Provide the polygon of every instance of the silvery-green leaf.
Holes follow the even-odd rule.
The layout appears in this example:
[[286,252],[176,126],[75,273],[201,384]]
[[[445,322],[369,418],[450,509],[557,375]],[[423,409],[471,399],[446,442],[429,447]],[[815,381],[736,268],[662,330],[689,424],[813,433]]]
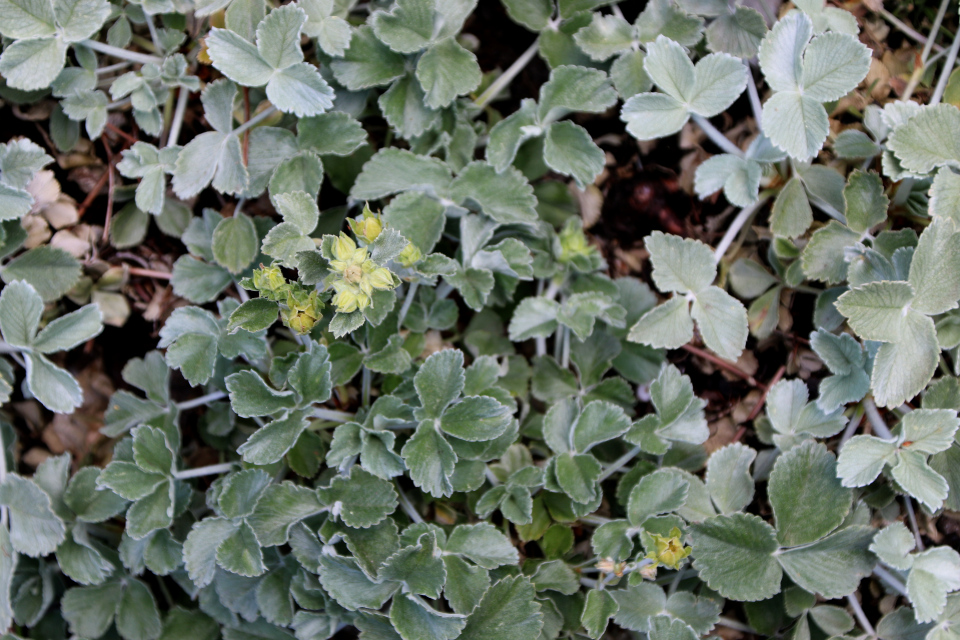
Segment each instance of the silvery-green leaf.
[[206,39],[207,50],[214,65],[226,76],[239,84],[247,86],[261,86],[267,83],[273,75],[275,68],[263,58],[255,45],[245,39],[240,35],[228,29],[222,29],[213,27]]
[[[722,112],[730,106],[744,90],[747,80],[747,68],[740,59],[726,54],[714,53],[706,56],[697,63],[695,70],[695,81],[687,100],[689,110],[705,117],[711,117]],[[646,64],[650,64],[648,55]]]
[[63,521],[52,511],[50,497],[32,481],[10,473],[0,487],[0,503],[9,509],[10,517],[10,543],[17,552],[33,557],[38,557],[52,553],[65,538],[66,531]]
[[510,166],[503,172],[498,174],[494,167],[484,162],[472,162],[463,169],[451,185],[451,197],[458,202],[473,203],[485,214],[497,222],[504,224],[528,224],[534,222],[537,218],[535,207],[537,201],[531,186],[519,171]]
[[764,104],[762,114],[764,132],[776,146],[799,160],[805,160],[816,155],[822,147],[829,130],[827,113],[821,104],[813,98],[798,91],[787,91],[777,92]]
[[309,411],[301,409],[290,413],[283,417],[267,424],[256,432],[237,449],[245,461],[260,465],[271,464],[281,459],[294,445],[302,432],[307,428]]
[[183,148],[178,158],[172,181],[174,190],[180,198],[187,199],[197,194],[212,182],[217,190],[226,193],[240,193],[246,186],[248,177],[246,168],[242,160],[242,150],[239,138],[213,131],[200,134]]
[[299,119],[297,126],[297,140],[301,149],[308,149],[322,155],[330,155],[345,156],[351,154],[365,143],[367,135],[361,124],[347,113],[334,111],[318,115]]
[[694,88],[696,81],[696,74],[694,66],[684,49],[676,42],[662,35],[647,46],[647,56],[644,62],[645,69],[652,80],[662,91],[679,102],[686,104],[695,96]]
[[400,587],[399,583],[391,582],[375,583],[366,576],[353,558],[322,554],[319,558],[319,579],[326,592],[335,599],[338,604],[350,610],[362,608],[380,609]]
[[870,548],[883,563],[902,571],[910,569],[916,557],[907,554],[914,550],[916,543],[912,534],[902,522],[897,521],[892,523],[877,533]]
[[645,344],[658,348],[665,348],[672,349],[681,347],[693,338],[693,322],[690,314],[688,301],[680,295],[676,295],[664,303],[652,309],[642,316],[636,324],[632,327],[628,336],[628,340]]
[[632,135],[639,140],[649,140],[664,137],[678,132],[689,119],[689,114],[684,104],[669,95],[654,93],[639,93],[626,101],[621,111],[621,120],[625,122],[627,130]]
[[895,444],[872,436],[860,435],[850,439],[841,450],[837,462],[837,473],[844,486],[851,487],[865,486],[873,482],[879,475],[885,466],[894,462],[896,458],[897,448]]
[[689,484],[683,477],[666,470],[659,470],[643,477],[631,491],[627,508],[628,519],[633,527],[642,527],[647,518],[676,511],[684,505],[688,494]]
[[579,588],[577,574],[562,560],[548,560],[537,564],[530,578],[538,592],[553,591],[567,595],[571,595],[577,592]]
[[298,265],[298,254],[313,250],[316,246],[311,238],[304,233],[298,226],[293,223],[284,222],[272,228],[263,239],[263,243],[261,249],[264,254],[273,257],[278,263],[291,268]]
[[935,168],[946,166],[960,168],[960,149],[951,134],[960,123],[960,111],[955,106],[947,104],[923,107],[917,114],[895,127],[888,140],[888,148],[895,153],[897,158],[905,169],[922,174],[931,173]]
[[83,403],[83,392],[78,382],[69,372],[53,364],[42,355],[35,353],[24,353],[27,373],[27,381],[31,394],[46,407],[57,413],[71,413]]
[[231,314],[227,331],[233,331],[240,328],[252,333],[268,328],[277,320],[278,306],[276,302],[263,298],[254,298],[243,303]]
[[762,172],[760,164],[754,161],[729,154],[722,154],[710,158],[698,166],[695,175],[695,189],[698,196],[702,199],[722,188],[729,202],[742,207],[752,205],[757,199]]
[[330,506],[332,511],[340,517],[347,526],[355,528],[367,528],[379,523],[397,508],[397,494],[391,483],[356,466],[351,469],[349,476],[337,476],[330,484],[329,488],[322,488],[318,490],[321,500]]
[[444,549],[448,553],[454,553],[459,554],[486,569],[495,569],[500,566],[516,563],[518,557],[517,552],[508,538],[489,523],[479,523],[472,525],[458,525],[450,534]]
[[834,140],[834,150],[838,157],[843,158],[870,158],[878,155],[881,151],[880,147],[867,134],[855,129],[848,129],[838,134]]
[[662,35],[685,46],[692,47],[700,41],[703,30],[703,21],[700,17],[687,14],[684,10],[675,5],[671,0],[654,0],[647,5],[636,20],[635,25],[640,42],[648,42]]
[[3,25],[2,34],[8,38],[19,39],[53,35],[56,31],[56,20],[53,3],[41,2],[19,2],[12,0],[6,0],[0,4],[0,21]]
[[54,10],[59,28],[59,33],[64,42],[75,43],[90,37],[99,30],[111,12],[110,4],[102,0],[62,0],[54,4]]
[[285,69],[303,61],[303,55],[300,49],[300,34],[307,17],[306,12],[301,8],[295,5],[285,5],[271,11],[260,23],[257,28],[257,49],[262,59],[273,68],[278,70]]
[[352,37],[342,59],[333,60],[330,65],[336,80],[350,91],[357,91],[376,86],[383,86],[402,76],[406,73],[404,57],[390,50],[387,46],[380,42],[370,27],[365,25],[353,31]]
[[390,610],[390,619],[393,625],[403,640],[451,640],[458,637],[466,623],[464,615],[438,612],[426,605],[420,600],[408,595],[404,595],[393,598]]
[[801,88],[802,76],[803,52],[813,34],[813,27],[809,17],[801,13],[791,13],[778,21],[764,39],[759,48],[759,62],[764,75],[768,83],[774,91],[795,91]]
[[217,564],[227,571],[246,577],[251,577],[263,574],[266,568],[263,562],[263,554],[252,528],[245,521],[240,521],[235,527],[220,543],[216,550],[216,558]]
[[116,568],[105,558],[98,551],[89,541],[85,528],[81,526],[74,526],[64,541],[58,548],[56,553],[58,563],[64,574],[74,581],[84,585],[101,584]]
[[213,374],[213,369],[216,361],[220,330],[216,320],[210,312],[194,307],[185,307],[174,311],[160,331],[160,341],[157,348],[167,348],[165,359],[170,368],[180,369],[187,380],[193,385],[205,383]]
[[315,67],[309,63],[301,62],[274,73],[267,84],[266,93],[270,101],[281,111],[301,117],[318,115],[333,107],[334,92]]
[[889,200],[884,194],[882,180],[877,173],[855,170],[850,176],[843,193],[846,206],[845,213],[848,227],[859,233],[863,233],[886,219]]
[[603,61],[617,54],[630,49],[634,41],[634,29],[624,18],[613,15],[603,15],[599,13],[593,13],[592,20],[590,24],[582,28],[574,34],[574,39],[578,46],[594,60]]
[[245,270],[256,257],[258,249],[257,243],[258,238],[256,229],[251,218],[241,213],[235,216],[221,220],[214,232],[212,246],[214,257],[218,263],[233,274],[238,274]]
[[484,441],[495,439],[504,433],[512,420],[511,410],[494,398],[486,396],[469,396],[445,410],[439,421],[440,428],[445,432],[457,438],[471,442]]
[[695,320],[706,345],[723,358],[732,361],[736,361],[744,349],[749,330],[748,328],[746,311],[743,304],[718,287],[710,286],[697,294],[690,311],[691,317]]
[[292,408],[297,404],[292,391],[277,391],[267,385],[263,380],[260,375],[253,371],[248,370],[235,373],[226,378],[225,382],[230,395],[231,407],[233,411],[242,417],[260,416],[269,415],[285,409]]
[[822,281],[831,284],[839,283],[846,279],[848,266],[844,259],[844,249],[855,244],[859,241],[860,235],[836,221],[830,221],[826,226],[819,229],[813,234],[801,257],[804,274],[811,279]]
[[439,111],[429,108],[425,103],[425,94],[418,81],[413,77],[408,75],[393,83],[387,91],[382,94],[378,100],[378,104],[385,119],[398,133],[402,138],[409,139],[419,136],[436,125],[440,116]]
[[939,350],[934,323],[930,318],[910,309],[901,324],[902,332],[898,342],[885,344],[880,347],[874,361],[871,384],[877,405],[887,407],[897,406],[919,394],[933,376],[939,359]]
[[806,192],[800,179],[795,176],[789,180],[776,197],[771,214],[771,230],[780,237],[795,238],[804,234],[813,222],[813,213]]
[[760,12],[750,7],[739,6],[732,12],[718,17],[710,23],[705,32],[708,50],[715,52],[721,52],[742,58],[749,58],[757,54],[762,40],[767,32],[766,22]]
[[923,454],[908,449],[899,451],[899,460],[891,470],[891,475],[904,490],[933,511],[940,509],[948,494],[949,487],[945,479],[930,467]]
[[693,565],[710,587],[725,597],[743,601],[754,601],[767,599],[780,591],[782,570],[773,554],[779,549],[774,528],[753,514],[737,514],[716,516],[690,525],[690,542],[693,548]]
[[552,300],[548,300],[543,297],[529,297],[523,299],[515,310],[509,328],[510,337],[511,341],[518,342],[535,337],[547,337],[553,334],[557,327],[557,314],[559,310],[559,304]]
[[787,546],[795,546],[814,542],[839,526],[849,511],[852,498],[850,490],[843,487],[837,476],[837,462],[824,446],[811,440],[787,451],[778,458],[770,475],[768,491],[776,520],[778,536],[781,543]]
[[216,299],[219,295],[233,280],[230,273],[224,268],[218,265],[204,262],[189,255],[183,255],[174,264],[171,282],[176,294],[194,303],[205,303]]
[[811,347],[835,375],[823,379],[820,384],[820,396],[817,400],[817,405],[825,411],[832,411],[842,405],[861,399],[869,390],[869,376],[864,368],[866,358],[860,345],[850,334],[833,335],[821,329],[811,335]]
[[446,570],[437,546],[436,536],[433,532],[421,535],[415,544],[402,548],[387,559],[380,568],[378,579],[403,583],[405,590],[434,599],[439,597],[446,579]]
[[795,583],[811,593],[817,593],[828,599],[841,597],[853,593],[864,576],[869,575],[875,566],[876,560],[869,548],[876,531],[873,527],[855,525],[843,528],[825,538],[811,544],[781,551],[777,558],[783,568]]
[[127,501],[112,491],[98,490],[97,481],[102,471],[95,467],[83,467],[72,477],[64,495],[65,504],[73,511],[78,520],[85,522],[101,522],[110,518],[119,513],[125,508]]
[[928,622],[937,619],[944,610],[947,603],[947,594],[960,588],[960,554],[948,547],[944,546],[929,549],[916,555],[906,583],[910,600],[914,607],[918,622]]
[[449,168],[440,160],[415,154],[408,151],[395,148],[386,148],[381,150],[364,165],[351,190],[351,196],[360,199],[378,199],[401,191],[414,190],[431,192],[443,196],[448,193],[452,180]]
[[815,37],[806,48],[803,59],[802,87],[805,94],[820,102],[827,102],[840,99],[854,89],[867,74],[869,70],[871,57],[870,50],[853,36],[842,33],[832,32]]
[[956,223],[960,223],[960,175],[950,168],[942,168],[937,172],[929,192],[929,211],[931,216],[950,218]]
[[504,578],[489,588],[476,607],[467,618],[467,623],[457,640],[485,640],[492,637],[504,640],[537,640],[543,623],[540,604],[536,600],[534,587],[528,578],[521,576]]
[[22,280],[31,285],[46,303],[55,301],[71,289],[80,278],[79,261],[64,250],[46,245],[42,245],[29,250],[10,261],[0,271],[3,281],[8,284],[16,280]]
[[447,407],[459,396],[464,386],[463,355],[461,351],[453,349],[446,349],[433,354],[426,360],[417,373],[413,380],[426,416],[430,418],[439,418]]
[[597,400],[587,403],[573,427],[572,436],[573,449],[581,453],[586,453],[595,445],[615,438],[626,432],[630,426],[630,420],[621,408],[611,403]]
[[907,320],[904,311],[914,298],[913,286],[905,282],[875,282],[849,291],[840,297],[836,304],[838,310],[846,317],[848,322],[861,338],[889,342],[901,341],[903,334],[903,325]]
[[602,472],[602,468],[596,458],[589,454],[577,454],[569,451],[556,456],[556,477],[560,487],[573,501],[581,503],[589,503],[597,498],[598,487],[596,483]]
[[644,67],[645,53],[641,51],[629,51],[616,59],[610,67],[610,77],[621,98],[625,100],[639,93],[648,92],[652,86],[652,82],[647,75]]
[[190,578],[198,587],[206,586],[213,580],[216,570],[216,553],[219,546],[235,529],[235,525],[230,521],[224,518],[208,518],[193,525],[185,541],[183,549],[184,564]]
[[620,607],[616,600],[607,591],[592,589],[587,592],[586,600],[580,622],[586,630],[590,638],[599,639],[606,630],[609,619],[618,613]]
[[955,272],[960,264],[960,235],[951,219],[938,219],[925,229],[921,236],[910,265],[909,281],[915,291],[915,296],[910,304],[911,308],[928,315],[937,315],[956,307],[960,296],[960,276]]
[[749,447],[739,443],[733,443],[714,452],[709,458],[705,480],[712,499],[722,514],[730,513],[742,510],[752,502],[754,494],[754,480],[749,470],[756,457],[756,451]]
[[60,37],[42,37],[17,40],[6,47],[0,57],[0,72],[10,87],[27,91],[49,87],[64,67],[67,45]]
[[908,450],[926,454],[933,454],[948,449],[952,444],[960,422],[954,410],[946,409],[928,409],[924,408],[903,416],[901,424],[901,431],[904,442],[903,447]]
[[555,121],[572,111],[595,113],[601,113],[615,104],[617,98],[616,93],[605,73],[596,69],[578,66],[565,65],[554,68],[551,72],[549,80],[541,86],[539,97],[539,120],[542,125]]
[[554,122],[547,128],[544,146],[544,156],[546,164],[557,172],[574,177],[579,187],[592,183],[603,169],[605,158],[603,151],[593,141],[587,130],[569,121]]
[[37,333],[44,307],[42,298],[29,283],[15,280],[6,285],[0,293],[0,329],[6,342],[14,347],[30,348]]
[[416,76],[425,94],[425,104],[429,107],[435,109],[449,106],[457,96],[468,93],[476,88],[480,83],[482,74],[475,55],[465,49],[451,37],[432,45],[419,59],[416,69]]

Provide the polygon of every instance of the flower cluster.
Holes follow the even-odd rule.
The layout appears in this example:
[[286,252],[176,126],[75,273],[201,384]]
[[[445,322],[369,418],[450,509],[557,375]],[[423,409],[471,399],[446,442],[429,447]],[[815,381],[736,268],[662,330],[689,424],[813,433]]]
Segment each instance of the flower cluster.
[[280,316],[285,326],[300,334],[309,333],[322,316],[323,303],[320,299],[318,292],[299,283],[287,281],[278,266],[273,265],[266,267],[262,266],[254,270],[251,281],[247,283],[248,287],[259,292],[260,296],[280,303]]
[[332,300],[338,312],[350,313],[358,309],[362,311],[372,304],[372,298],[374,290],[391,290],[396,286],[392,272],[387,268],[379,266],[368,257],[368,250],[364,247],[358,247],[354,241],[342,232],[334,243],[332,248],[334,259],[330,261],[330,267],[333,272],[330,278],[330,284],[336,292]]

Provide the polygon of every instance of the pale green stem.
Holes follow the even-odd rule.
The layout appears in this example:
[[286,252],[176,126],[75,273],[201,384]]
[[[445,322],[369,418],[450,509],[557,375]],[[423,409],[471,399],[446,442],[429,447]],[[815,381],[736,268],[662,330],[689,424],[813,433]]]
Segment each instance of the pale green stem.
[[759,199],[756,203],[742,209],[728,228],[724,236],[714,251],[714,260],[718,263],[722,260],[727,251],[733,243],[737,235],[740,231],[756,214],[759,210],[766,202],[769,197],[764,197]]
[[81,42],[82,45],[99,52],[117,58],[141,64],[152,64],[161,65],[164,60],[160,57],[127,50],[94,40],[89,39]]
[[[942,71],[937,84],[929,102],[931,106],[939,104],[945,92],[950,76],[960,52],[960,32],[955,37],[953,42],[950,48]],[[931,38],[935,36],[932,33]]]
[[212,402],[220,400],[227,397],[227,393],[221,391],[217,391],[199,397],[194,399],[178,403],[175,404],[179,411],[183,411],[206,405]]
[[744,157],[744,152],[712,125],[707,118],[696,114],[692,114],[692,120],[696,123],[712,142],[725,152],[738,157]]
[[255,126],[273,115],[277,111],[276,107],[271,106],[238,127],[231,132],[233,134],[238,136],[252,127]]
[[189,99],[190,91],[185,87],[179,87],[179,93],[172,121],[170,127],[165,146],[172,146],[177,144]]
[[860,624],[862,629],[871,637],[876,637],[876,632],[866,616],[860,604],[855,595],[852,594],[847,596],[847,600],[854,612],[854,614]]
[[530,46],[506,71],[493,81],[490,85],[477,99],[474,104],[479,108],[483,108],[501,92],[525,67],[533,58],[538,51],[539,41],[538,37]]
[[398,315],[397,327],[403,327],[403,322],[407,314],[415,299],[420,282],[415,280],[409,284],[403,304]]
[[175,472],[174,476],[178,479],[187,479],[212,475],[216,475],[230,472],[237,464],[232,462],[213,465]]

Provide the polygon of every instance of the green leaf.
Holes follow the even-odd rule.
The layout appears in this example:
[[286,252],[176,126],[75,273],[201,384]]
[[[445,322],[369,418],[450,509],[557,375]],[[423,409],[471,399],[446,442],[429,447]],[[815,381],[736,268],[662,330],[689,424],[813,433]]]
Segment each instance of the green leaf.
[[960,555],[953,549],[945,546],[932,548],[915,555],[912,569],[907,577],[907,590],[918,621],[923,622],[933,621],[940,616],[947,604],[947,594],[960,588]]
[[683,296],[675,295],[664,303],[646,312],[631,329],[628,335],[628,340],[648,345],[652,347],[672,349],[681,347],[693,338],[693,321],[690,314],[688,301]]
[[487,590],[477,607],[467,618],[467,623],[457,640],[485,640],[492,637],[504,640],[537,640],[543,624],[540,604],[535,600],[535,589],[528,578],[520,576],[503,578]]
[[763,106],[762,115],[765,133],[775,145],[797,159],[804,160],[811,158],[821,149],[829,131],[827,114],[822,105],[813,98],[795,91],[782,91],[773,95]]
[[829,536],[811,544],[781,551],[777,558],[783,568],[795,583],[810,592],[819,594],[828,599],[843,597],[854,592],[862,578],[872,572],[876,559],[868,549],[877,529],[867,526],[848,526]]
[[336,80],[350,91],[357,91],[376,86],[383,86],[405,74],[404,57],[392,51],[378,40],[370,26],[363,26],[353,31],[349,46],[346,50],[342,59],[333,60],[330,65]]
[[8,284],[16,280],[22,280],[33,286],[46,303],[55,301],[72,288],[80,278],[80,262],[64,250],[43,245],[22,254],[5,265],[0,271],[3,281]]
[[320,497],[331,509],[332,513],[339,516],[347,526],[358,528],[367,528],[379,523],[397,508],[397,494],[392,484],[358,467],[352,467],[349,476],[339,476],[333,479],[328,488],[318,490]]
[[660,470],[643,477],[631,491],[627,508],[628,519],[633,526],[642,527],[643,523],[650,517],[672,512],[681,508],[686,501],[689,484],[683,477],[668,470]]
[[224,381],[229,392],[231,407],[236,414],[242,417],[264,416],[273,414],[285,409],[293,408],[296,404],[296,399],[291,391],[277,391],[267,385],[257,372],[247,370],[230,375]]
[[465,375],[463,369],[464,356],[460,350],[448,349],[433,354],[425,360],[414,378],[414,383],[426,418],[439,418],[450,404],[458,398],[464,387]]
[[78,382],[69,372],[54,365],[45,356],[34,353],[24,353],[24,357],[27,371],[27,381],[31,394],[46,407],[52,411],[66,414],[71,413],[83,403],[83,392]]
[[960,111],[955,106],[947,104],[923,107],[917,114],[895,128],[889,137],[888,148],[894,153],[904,169],[921,174],[931,173],[937,167],[946,166],[960,168],[960,148],[950,134],[960,123]]
[[407,441],[400,453],[409,471],[411,479],[417,487],[436,497],[445,497],[451,495],[453,491],[451,479],[458,458],[452,447],[438,431],[431,419],[421,422],[413,436]]
[[44,308],[43,301],[33,286],[26,282],[14,281],[5,286],[0,294],[0,330],[5,341],[13,347],[30,348],[34,341]]
[[622,408],[607,402],[595,400],[586,405],[573,427],[572,444],[575,451],[585,453],[595,445],[615,438],[626,432],[630,427],[630,420]]
[[0,486],[0,504],[8,508],[10,515],[10,543],[17,552],[33,557],[38,557],[52,553],[64,539],[66,530],[62,521],[52,510],[50,497],[33,482],[13,474],[9,474]]
[[887,407],[897,406],[919,394],[933,376],[938,362],[938,345],[935,327],[931,319],[911,309],[902,320],[900,342],[881,345],[874,360],[871,384],[877,405]]
[[597,482],[602,472],[602,468],[596,458],[588,454],[577,454],[567,451],[556,456],[556,477],[560,487],[570,498],[579,503],[589,503],[596,499],[598,494]]
[[512,420],[512,413],[509,407],[504,406],[494,398],[486,396],[473,396],[464,398],[461,402],[449,407],[444,411],[439,421],[440,428],[445,432],[460,439],[474,442],[491,440],[498,437],[504,433]]
[[450,171],[444,163],[437,159],[417,155],[408,151],[395,148],[386,148],[381,150],[366,163],[350,191],[351,196],[364,200],[371,200],[409,190],[432,191],[440,196],[448,193],[452,179]]
[[127,501],[120,496],[111,491],[104,491],[98,490],[98,480],[102,473],[100,469],[93,467],[83,467],[71,479],[64,494],[64,502],[74,513],[79,521],[96,523],[106,520],[120,513],[127,506]]
[[904,310],[914,298],[914,289],[908,282],[884,282],[870,283],[844,293],[837,301],[836,306],[838,311],[846,317],[849,324],[861,338],[886,342],[897,342],[901,340],[904,332],[904,325],[907,321]]
[[252,219],[242,213],[235,216],[221,220],[214,232],[212,246],[213,254],[217,262],[233,274],[238,274],[245,270],[257,256],[258,248],[258,237]]
[[756,451],[738,442],[725,446],[711,454],[708,462],[705,482],[711,498],[721,513],[726,514],[737,512],[748,506],[753,501],[755,485],[749,470],[757,455]]
[[551,72],[549,80],[541,86],[539,97],[539,119],[541,124],[545,125],[560,119],[564,115],[572,111],[595,113],[602,113],[615,104],[617,100],[616,93],[605,73],[596,69],[591,69],[586,67],[565,65],[554,68]]
[[457,96],[465,94],[475,89],[480,83],[482,74],[475,55],[465,49],[452,37],[440,41],[429,48],[419,59],[416,69],[416,76],[425,93],[425,104],[429,107],[435,109],[449,106]]
[[713,517],[698,523],[690,524],[690,539],[693,550],[693,565],[710,587],[725,597],[742,601],[754,601],[767,599],[779,592],[782,571],[774,554],[778,549],[776,530],[756,516],[748,514],[733,514]]
[[212,376],[216,362],[220,331],[219,325],[210,312],[194,307],[185,307],[174,310],[160,331],[160,341],[157,348],[167,348],[165,359],[170,368],[180,369],[184,376],[191,385],[203,384]]
[[356,610],[360,608],[380,609],[400,587],[399,583],[389,582],[375,583],[367,577],[352,558],[322,554],[319,558],[319,578],[324,590],[332,596],[338,604],[349,610]]
[[659,289],[664,292],[691,293],[698,293],[710,286],[716,277],[716,268],[711,249],[702,242],[656,231],[644,240],[653,266],[653,279]]
[[910,305],[915,310],[928,315],[936,315],[956,307],[960,296],[960,278],[953,270],[960,267],[960,235],[951,219],[938,219],[926,228],[921,235],[910,265],[909,281],[915,291],[915,296]]
[[275,420],[258,430],[246,441],[237,450],[248,463],[261,465],[271,464],[281,459],[295,444],[300,435],[308,426],[309,409],[302,409],[289,413],[284,417]]
[[850,176],[844,189],[845,213],[848,226],[853,230],[859,233],[863,233],[886,219],[889,200],[883,193],[883,184],[879,175],[873,172],[865,172],[856,169]]
[[806,192],[800,179],[795,176],[789,180],[777,196],[771,214],[771,230],[780,237],[795,238],[804,234],[813,222],[813,213]]
[[451,185],[451,197],[459,202],[475,203],[481,211],[494,220],[503,224],[512,224],[533,223],[538,219],[535,208],[537,201],[531,186],[519,171],[509,166],[503,173],[497,173],[493,166],[483,162],[472,162],[463,169]]
[[7,46],[0,57],[0,72],[10,87],[27,91],[46,88],[53,82],[64,67],[67,45],[60,37],[42,37],[18,40]]
[[393,599],[390,611],[390,619],[393,625],[403,640],[452,640],[458,637],[466,622],[464,616],[457,614],[443,613],[435,611],[420,600],[408,595]]
[[787,546],[795,546],[814,542],[835,529],[841,524],[849,511],[852,499],[851,491],[843,487],[837,475],[837,462],[824,445],[810,440],[782,454],[778,459],[770,475],[768,491],[776,520],[778,536],[781,543]]
[[593,183],[603,170],[605,159],[604,153],[593,141],[586,129],[569,121],[554,122],[547,128],[544,146],[544,159],[548,166],[559,173],[574,177],[579,188]]
[[899,451],[899,462],[891,469],[891,474],[894,479],[905,491],[934,511],[940,509],[948,494],[949,487],[945,479],[931,468],[922,454],[908,449]]
[[590,638],[597,639],[601,637],[606,629],[609,619],[618,613],[620,608],[618,603],[607,591],[591,589],[587,594],[583,611],[580,622],[587,631]]
[[276,322],[279,308],[276,302],[265,298],[254,298],[240,304],[230,316],[227,331],[234,332],[239,329],[254,333],[268,328]]
[[405,547],[388,558],[380,568],[379,578],[403,583],[405,592],[410,592],[436,599],[441,595],[446,578],[446,569],[437,547],[436,535],[431,532],[420,536],[416,544]]
[[448,555],[443,558],[447,574],[447,580],[444,587],[444,596],[456,613],[467,614],[474,609],[490,585],[489,573],[486,569],[469,564],[458,556]]
[[297,124],[297,140],[301,149],[310,150],[321,155],[349,156],[366,142],[367,135],[362,125],[348,114],[343,112],[332,111],[315,116],[300,118]]
[[736,361],[744,349],[749,330],[748,329],[746,310],[740,302],[718,287],[711,286],[697,294],[691,309],[691,317],[696,321],[706,345],[723,358],[730,361]]

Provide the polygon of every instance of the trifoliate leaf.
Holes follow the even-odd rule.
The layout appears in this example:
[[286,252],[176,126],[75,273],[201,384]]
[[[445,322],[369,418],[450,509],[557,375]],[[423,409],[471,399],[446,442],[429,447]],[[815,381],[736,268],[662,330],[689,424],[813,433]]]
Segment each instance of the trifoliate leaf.
[[379,523],[397,508],[397,493],[390,483],[358,467],[352,467],[349,476],[339,476],[333,479],[329,487],[317,490],[322,500],[330,507],[332,512],[340,517],[347,526],[358,528],[366,528]]
[[447,107],[459,96],[474,90],[480,83],[482,74],[475,55],[465,49],[452,37],[443,40],[432,46],[420,57],[416,69],[416,76],[425,93],[425,104],[429,107],[435,109]]
[[534,586],[527,577],[520,576],[503,578],[487,590],[477,607],[467,618],[467,623],[457,640],[484,640],[490,637],[496,637],[505,640],[537,640],[543,623],[540,604],[536,602]]
[[248,463],[260,465],[271,464],[281,459],[296,443],[300,436],[309,424],[308,417],[310,413],[310,409],[301,409],[292,412],[270,422],[258,430],[246,441],[237,450]]
[[423,533],[414,545],[404,547],[388,558],[380,568],[379,578],[403,583],[404,591],[419,594],[434,599],[439,597],[446,579],[446,570],[437,547],[436,535],[432,533]]

